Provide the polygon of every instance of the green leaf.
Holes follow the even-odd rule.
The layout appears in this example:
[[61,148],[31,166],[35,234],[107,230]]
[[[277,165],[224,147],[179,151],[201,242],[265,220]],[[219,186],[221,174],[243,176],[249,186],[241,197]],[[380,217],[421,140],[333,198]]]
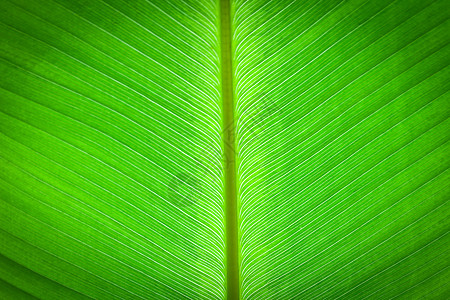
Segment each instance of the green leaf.
[[[209,1],[178,4],[141,1],[77,1],[2,1],[1,32],[2,103],[0,116],[2,149],[1,220],[2,235],[1,254],[23,267],[24,273],[12,278],[5,269],[2,273],[3,280],[39,297],[45,297],[38,291],[53,290],[53,285],[92,298],[224,298],[225,291],[224,223],[221,160],[221,108],[219,72],[216,5]],[[25,283],[29,272],[37,286]]]
[[449,254],[449,157],[450,7],[446,0],[350,0],[346,1],[186,0],[7,0],[0,2],[0,298],[9,299],[238,299],[327,299],[448,298]]
[[449,34],[450,30],[448,1],[403,1],[237,1],[234,16],[235,85],[239,196],[240,287],[242,299],[336,299],[447,298],[446,278],[448,274],[449,160]]

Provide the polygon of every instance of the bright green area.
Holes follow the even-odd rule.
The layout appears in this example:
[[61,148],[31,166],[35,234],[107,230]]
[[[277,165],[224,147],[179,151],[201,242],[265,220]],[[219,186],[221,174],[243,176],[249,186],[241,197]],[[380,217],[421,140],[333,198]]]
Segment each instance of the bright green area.
[[448,1],[379,0],[375,1],[236,1],[234,21],[235,35],[235,85],[238,152],[240,159],[238,164],[240,227],[240,279],[242,299],[388,299],[449,298],[449,226],[450,106],[449,86],[450,82],[450,6]]
[[[218,4],[210,1],[80,1],[64,0],[46,1],[1,1],[0,48],[1,92],[0,119],[1,168],[0,201],[1,255],[24,267],[14,277],[2,271],[0,279],[38,298],[71,299],[42,292],[58,286],[95,299],[225,298],[225,228],[221,147],[221,112],[219,48]],[[26,282],[29,273],[46,279]]]
[[279,299],[449,299],[449,257],[450,107],[450,6],[446,0],[350,0],[346,1],[180,0],[4,0],[0,4],[0,299],[225,299]]

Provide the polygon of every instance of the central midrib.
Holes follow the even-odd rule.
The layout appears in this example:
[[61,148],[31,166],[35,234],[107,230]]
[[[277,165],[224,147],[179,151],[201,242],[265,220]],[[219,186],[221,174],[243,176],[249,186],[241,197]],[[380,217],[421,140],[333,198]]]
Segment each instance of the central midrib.
[[238,250],[237,198],[236,187],[235,146],[234,134],[235,130],[234,125],[233,110],[233,97],[231,32],[231,23],[230,0],[220,0],[220,29],[221,51],[221,65],[223,116],[223,146],[225,159],[223,165],[225,177],[225,214],[226,218],[225,222],[226,226],[225,230],[226,234],[226,257],[227,299],[239,299],[239,283]]

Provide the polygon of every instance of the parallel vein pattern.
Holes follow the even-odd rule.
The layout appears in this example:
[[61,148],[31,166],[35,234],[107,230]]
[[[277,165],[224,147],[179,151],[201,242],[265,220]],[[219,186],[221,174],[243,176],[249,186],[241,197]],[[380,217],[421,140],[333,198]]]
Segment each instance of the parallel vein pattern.
[[450,108],[449,78],[450,38],[449,4],[445,1],[388,0],[312,1],[235,1],[233,17],[235,101],[238,161],[238,202],[240,229],[240,290],[242,299],[341,299],[448,298],[449,254],[449,182],[450,146],[448,133]]
[[67,299],[85,298],[108,299],[169,299],[192,298],[219,299],[225,296],[224,213],[221,131],[221,112],[217,2],[208,0],[200,1],[108,0],[70,1],[13,0],[1,2],[0,40],[1,93],[0,120],[1,197],[0,208],[0,278],[3,291],[19,296]]

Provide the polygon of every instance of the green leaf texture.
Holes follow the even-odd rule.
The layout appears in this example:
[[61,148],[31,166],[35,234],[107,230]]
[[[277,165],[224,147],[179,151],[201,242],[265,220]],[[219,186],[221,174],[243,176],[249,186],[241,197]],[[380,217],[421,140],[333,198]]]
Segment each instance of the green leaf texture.
[[449,164],[449,38],[449,6],[447,1],[258,1],[236,1],[233,19],[236,130],[237,134],[239,215],[240,229],[240,291],[242,299],[335,299],[448,298],[448,270]]
[[[221,12],[221,0],[3,0],[0,9],[0,299],[233,299],[234,293],[243,299],[449,299],[449,258],[450,136],[450,6],[447,0],[230,0],[230,14]],[[238,271],[229,267],[230,216],[237,217]],[[232,89],[232,123],[226,123],[225,89]],[[231,22],[231,53],[224,47],[224,19]],[[238,290],[230,291],[229,278],[238,278]],[[229,194],[230,181],[237,188]],[[238,203],[235,212],[228,203]]]
[[136,298],[223,298],[225,294],[224,219],[222,188],[220,73],[217,4],[212,1],[64,1],[19,1],[1,3],[1,153],[1,228],[2,280],[40,298],[60,298],[65,299],[91,297],[99,299]]

